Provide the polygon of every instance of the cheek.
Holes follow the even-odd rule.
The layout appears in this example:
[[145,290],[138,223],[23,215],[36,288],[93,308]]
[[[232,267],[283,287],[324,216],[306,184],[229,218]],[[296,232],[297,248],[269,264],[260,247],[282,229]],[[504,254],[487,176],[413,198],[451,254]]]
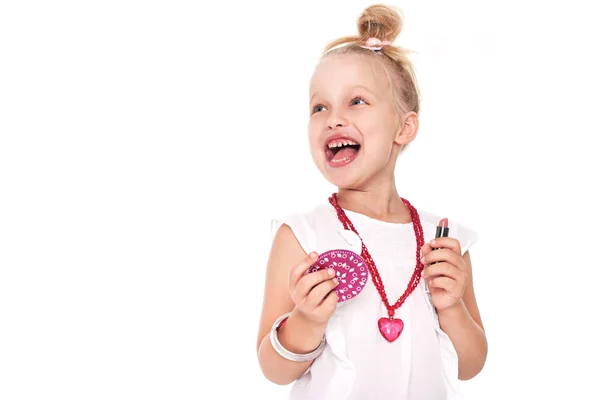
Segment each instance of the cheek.
[[320,146],[319,142],[321,130],[320,127],[321,126],[316,119],[310,119],[308,126],[308,135],[309,143],[311,150],[318,148]]
[[390,156],[392,147],[388,140],[384,140],[380,137],[370,140],[369,146],[365,146],[365,156],[371,160],[373,164],[386,164]]
[[390,127],[382,124],[370,123],[368,134],[365,137],[365,147],[364,145],[365,154],[368,158],[373,159],[375,163],[379,163],[379,161],[386,163],[392,153],[394,140],[394,135],[389,128]]

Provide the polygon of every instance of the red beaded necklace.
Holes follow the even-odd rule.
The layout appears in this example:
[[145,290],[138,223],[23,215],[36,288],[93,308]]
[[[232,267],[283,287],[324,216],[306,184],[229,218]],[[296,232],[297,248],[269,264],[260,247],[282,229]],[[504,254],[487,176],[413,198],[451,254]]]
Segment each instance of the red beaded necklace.
[[[398,338],[403,329],[404,325],[403,321],[398,318],[394,318],[395,310],[399,308],[418,285],[421,277],[421,272],[424,266],[420,261],[420,250],[424,243],[423,232],[419,216],[417,211],[406,199],[401,198],[404,204],[409,208],[417,242],[416,259],[416,267],[406,290],[394,305],[390,305],[385,290],[384,286],[376,266],[363,241],[361,256],[366,262],[374,284],[380,296],[388,311],[388,318],[383,317],[379,319],[378,324],[379,329],[384,338],[390,342]],[[328,199],[336,210],[338,218],[346,230],[351,230],[362,239],[358,233],[342,208],[338,205],[336,192]]]

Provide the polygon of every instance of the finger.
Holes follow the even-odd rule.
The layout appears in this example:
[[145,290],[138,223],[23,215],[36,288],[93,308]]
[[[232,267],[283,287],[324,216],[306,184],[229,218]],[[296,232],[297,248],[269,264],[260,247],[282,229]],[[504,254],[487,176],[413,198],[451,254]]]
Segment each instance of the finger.
[[445,262],[441,262],[429,266],[423,270],[422,276],[427,282],[434,277],[440,276],[444,276],[449,277],[453,279],[458,279],[460,274],[460,270],[451,264]]
[[[310,291],[307,296],[304,304],[311,307],[316,307],[320,305],[328,296],[338,284],[338,279],[334,278],[322,282],[314,287]],[[337,299],[337,293],[334,291],[333,293],[335,294]]]
[[430,252],[422,258],[424,259],[423,263],[427,266],[425,267],[430,266],[435,263],[446,262],[455,266],[460,269],[464,265],[464,261],[460,255],[451,250],[447,248],[440,248],[439,250],[435,250]]
[[424,244],[421,248],[421,256],[423,257],[430,253],[433,249],[429,243],[424,243]]
[[312,252],[308,254],[301,262],[296,265],[290,270],[289,281],[289,288],[292,292],[296,286],[301,278],[303,277],[310,266],[312,266],[316,260],[318,256],[317,252]]
[[451,278],[443,276],[439,276],[441,277],[436,277],[428,281],[429,288],[437,288],[446,290],[448,292],[455,292],[458,286],[458,282]]
[[[331,268],[324,268],[324,269],[308,274],[304,275],[300,280],[297,285],[294,289],[292,293],[299,299],[303,299],[307,297],[311,291],[318,285],[326,281],[331,281],[335,276],[335,271]],[[323,296],[324,297],[326,293],[324,293]]]
[[457,239],[450,237],[439,237],[441,238],[436,238],[430,241],[430,244],[434,249],[447,248],[451,250],[460,255],[461,255],[461,248],[460,243]]
[[330,316],[334,313],[337,307],[338,297],[337,293],[333,290],[332,290],[323,301],[317,308],[318,311],[322,311],[326,313],[329,317]]

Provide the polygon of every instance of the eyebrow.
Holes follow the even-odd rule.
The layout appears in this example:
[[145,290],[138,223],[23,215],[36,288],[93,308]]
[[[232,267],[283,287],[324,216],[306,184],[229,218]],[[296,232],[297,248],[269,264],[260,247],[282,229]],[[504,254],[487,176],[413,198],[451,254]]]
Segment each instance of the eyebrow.
[[[370,93],[373,97],[377,97],[375,94],[375,93],[365,86],[361,85],[350,86],[349,90],[361,89],[366,91]],[[310,97],[309,102],[310,103],[312,103],[314,97],[318,95],[319,93],[320,92],[316,92]]]
[[316,92],[310,97],[309,102],[310,105],[313,101],[313,98],[319,94],[320,93]]
[[375,97],[376,97],[375,93],[373,92],[368,88],[362,85],[357,85],[352,88],[353,89],[357,89],[355,88],[362,89],[368,92]]

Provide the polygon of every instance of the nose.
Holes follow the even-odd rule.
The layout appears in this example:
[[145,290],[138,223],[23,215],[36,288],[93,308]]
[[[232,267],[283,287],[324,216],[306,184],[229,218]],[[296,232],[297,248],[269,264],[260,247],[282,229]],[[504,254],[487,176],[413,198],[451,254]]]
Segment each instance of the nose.
[[338,113],[334,113],[332,112],[327,120],[327,128],[331,130],[332,129],[345,126],[348,124],[347,120],[341,115]]

